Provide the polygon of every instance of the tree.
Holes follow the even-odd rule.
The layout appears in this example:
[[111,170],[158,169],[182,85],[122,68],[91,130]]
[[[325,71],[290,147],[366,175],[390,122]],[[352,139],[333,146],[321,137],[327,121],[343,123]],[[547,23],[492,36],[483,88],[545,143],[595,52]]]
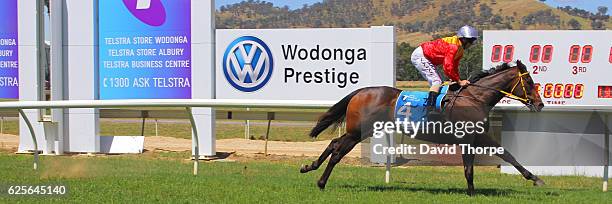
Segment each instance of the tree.
[[491,18],[493,16],[492,9],[488,6],[485,4],[480,4],[480,9],[479,7],[480,12],[480,16],[484,19],[482,20],[487,20]]
[[567,24],[569,25],[572,30],[579,30],[581,29],[581,25],[576,19],[572,18],[573,19],[569,20]]
[[591,24],[592,29],[597,30],[604,30],[605,28],[604,23],[599,20],[593,20]]
[[597,8],[598,12],[597,14],[599,15],[603,15],[602,16],[607,14],[608,8],[605,6],[600,6]]
[[459,72],[461,79],[465,79],[469,78],[469,74],[474,71],[482,69],[482,52],[483,48],[482,43],[481,41],[477,41],[473,46],[466,50],[465,49],[464,55],[462,58],[459,68]]
[[411,55],[415,48],[411,46],[407,43],[404,42],[397,44],[397,50],[396,69],[397,73],[396,78],[399,81],[415,81],[424,80],[418,71],[414,66],[411,61]]

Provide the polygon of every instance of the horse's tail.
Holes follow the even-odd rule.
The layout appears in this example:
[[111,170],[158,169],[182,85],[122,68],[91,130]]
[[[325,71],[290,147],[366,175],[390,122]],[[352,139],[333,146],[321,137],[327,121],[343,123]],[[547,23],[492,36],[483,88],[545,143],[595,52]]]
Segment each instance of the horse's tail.
[[326,129],[333,124],[337,125],[341,123],[344,119],[346,115],[347,108],[350,101],[361,89],[354,91],[345,97],[335,104],[325,113],[319,118],[317,123],[315,127],[311,131],[309,135],[313,138],[315,138],[322,132]]

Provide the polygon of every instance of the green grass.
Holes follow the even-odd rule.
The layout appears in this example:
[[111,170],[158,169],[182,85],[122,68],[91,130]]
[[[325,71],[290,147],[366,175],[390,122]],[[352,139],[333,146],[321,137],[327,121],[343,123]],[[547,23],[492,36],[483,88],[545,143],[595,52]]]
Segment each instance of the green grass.
[[315,184],[322,170],[304,174],[298,173],[299,165],[310,161],[299,159],[291,159],[276,161],[251,160],[247,161],[201,163],[200,175],[196,176],[191,175],[192,164],[182,159],[187,157],[186,153],[148,153],[143,155],[86,157],[42,157],[42,167],[37,173],[31,169],[32,155],[11,155],[0,152],[0,185],[16,184],[25,185],[63,184],[68,186],[69,194],[62,197],[9,197],[5,194],[0,196],[0,203],[30,203],[42,201],[52,203],[96,203],[101,202],[128,203],[163,202],[190,203],[291,203],[336,202],[378,203],[443,202],[512,203],[528,202],[599,203],[610,202],[612,194],[600,192],[601,180],[596,178],[574,177],[542,177],[548,184],[544,187],[534,187],[520,176],[500,174],[498,169],[493,167],[477,167],[475,181],[477,196],[469,197],[464,194],[465,184],[461,167],[422,167],[394,168],[390,185],[383,182],[384,172],[383,168],[353,166],[341,164],[335,169],[325,191],[319,191]]

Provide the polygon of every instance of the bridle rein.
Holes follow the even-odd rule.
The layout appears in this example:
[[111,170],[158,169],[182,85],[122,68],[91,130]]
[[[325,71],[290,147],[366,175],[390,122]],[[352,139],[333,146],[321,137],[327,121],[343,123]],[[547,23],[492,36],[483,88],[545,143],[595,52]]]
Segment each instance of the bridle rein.
[[[512,88],[509,92],[502,90],[489,87],[483,86],[473,83],[467,85],[470,86],[482,88],[487,89],[501,93],[506,97],[524,102],[528,108],[532,111],[535,106],[532,100],[528,98],[528,95],[526,90],[525,81],[523,77],[529,75],[529,72],[522,72],[519,70],[517,74],[517,78],[519,79],[512,87]],[[456,91],[455,92],[450,100],[451,104],[450,109],[454,106],[456,98],[461,97],[470,97],[478,101],[482,101],[472,96],[459,96],[460,92],[466,88],[462,87]],[[523,92],[523,96],[521,97],[513,94],[514,90],[520,85]]]

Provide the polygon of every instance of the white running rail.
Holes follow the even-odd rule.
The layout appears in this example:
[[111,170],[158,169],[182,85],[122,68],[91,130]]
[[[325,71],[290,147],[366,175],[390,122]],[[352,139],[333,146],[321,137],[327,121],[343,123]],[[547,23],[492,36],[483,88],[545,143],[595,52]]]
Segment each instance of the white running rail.
[[34,145],[34,169],[38,169],[38,156],[37,142],[33,128],[23,109],[55,109],[78,108],[110,108],[133,107],[184,107],[188,113],[191,122],[195,147],[194,150],[194,167],[193,171],[194,175],[198,175],[199,146],[198,133],[191,110],[192,107],[214,107],[269,108],[315,109],[321,109],[330,107],[338,101],[289,100],[259,100],[237,99],[146,99],[138,100],[81,100],[59,101],[27,101],[5,102],[0,102],[0,109],[17,109],[25,121],[31,134]]

